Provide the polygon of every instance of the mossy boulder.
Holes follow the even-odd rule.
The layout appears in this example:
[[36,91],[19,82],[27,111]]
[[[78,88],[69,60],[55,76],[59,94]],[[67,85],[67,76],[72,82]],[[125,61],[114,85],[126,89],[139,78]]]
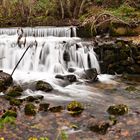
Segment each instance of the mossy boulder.
[[42,95],[38,95],[34,96],[29,96],[24,99],[29,102],[33,102],[39,100],[41,100],[45,97]]
[[130,92],[137,91],[137,90],[138,89],[133,86],[129,86],[125,88],[125,90]]
[[15,111],[9,110],[5,112],[2,116],[2,118],[9,117],[15,117],[16,118],[17,117],[17,113]]
[[107,110],[107,112],[112,115],[123,115],[128,113],[128,106],[123,104],[118,104],[120,105],[116,105],[110,106]]
[[1,92],[7,89],[7,87],[11,85],[13,83],[13,79],[12,78],[10,74],[9,76],[9,74],[4,72],[0,70],[0,92]]
[[6,91],[6,95],[12,97],[17,97],[22,95],[23,90],[20,85],[16,85],[14,86],[10,86]]
[[79,102],[75,101],[70,102],[67,106],[67,109],[71,115],[78,115],[82,113],[84,109],[83,105]]
[[107,132],[107,131],[110,126],[111,125],[107,122],[100,122],[96,124],[93,124],[92,126],[92,123],[89,127],[90,130],[99,134],[105,135]]
[[34,116],[36,115],[36,110],[34,109],[36,109],[35,105],[34,105],[31,103],[27,104],[26,104],[24,109],[25,115]]
[[48,83],[40,80],[40,82],[39,80],[36,84],[36,90],[40,90],[46,92],[52,91],[53,90],[52,86]]
[[49,111],[54,112],[52,113],[60,112],[64,109],[63,108],[62,106],[57,106],[49,108]]
[[47,103],[43,102],[45,103],[40,103],[39,106],[39,111],[48,111],[49,105],[51,104]]
[[10,105],[19,106],[21,105],[22,101],[20,99],[16,99],[12,98],[10,101]]

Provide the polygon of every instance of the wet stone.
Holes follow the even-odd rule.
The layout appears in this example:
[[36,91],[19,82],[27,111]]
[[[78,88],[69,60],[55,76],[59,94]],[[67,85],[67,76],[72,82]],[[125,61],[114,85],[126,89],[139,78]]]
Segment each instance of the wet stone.
[[48,83],[43,81],[38,81],[36,84],[36,90],[40,90],[46,92],[52,91],[53,90],[52,86]]
[[39,106],[39,111],[48,111],[49,105],[51,104],[47,103],[40,103]]
[[26,104],[24,109],[25,115],[34,116],[36,115],[36,109],[35,111],[36,108],[33,104],[29,103],[30,104]]
[[16,85],[14,86],[10,86],[6,91],[6,95],[11,97],[15,97],[23,95],[22,94],[23,90],[20,85]]
[[90,130],[99,134],[105,135],[106,134],[108,129],[110,126],[111,125],[107,122],[100,122],[96,124],[91,125],[93,124],[90,124],[89,128]]
[[121,104],[117,105],[110,106],[107,110],[107,112],[112,115],[123,115],[128,113],[128,109],[127,105]]
[[49,111],[52,112],[57,113],[55,112],[60,112],[64,109],[63,108],[62,106],[57,106],[49,108]]
[[78,115],[82,113],[84,109],[83,105],[79,102],[75,101],[70,102],[67,106],[67,109],[71,115]]

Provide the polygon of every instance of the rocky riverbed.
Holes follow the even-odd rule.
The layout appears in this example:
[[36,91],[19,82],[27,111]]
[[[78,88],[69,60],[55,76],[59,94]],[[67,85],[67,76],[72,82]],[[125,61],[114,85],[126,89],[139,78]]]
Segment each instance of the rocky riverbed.
[[[99,80],[91,83],[87,82],[75,82],[62,88],[65,90],[68,88],[71,90],[71,94],[64,95],[64,93],[54,89],[49,90],[44,92],[36,92],[36,90],[42,90],[45,85],[48,86],[47,83],[41,83],[41,89],[35,89],[31,88],[32,96],[28,96],[23,99],[25,92],[25,88],[28,84],[23,83],[19,86],[23,89],[23,91],[18,87],[14,86],[14,90],[18,90],[18,94],[20,92],[22,96],[16,96],[9,98],[5,98],[8,96],[1,94],[0,99],[0,115],[3,119],[8,117],[2,117],[8,110],[15,112],[16,116],[15,120],[0,121],[0,137],[9,140],[26,140],[36,138],[41,139],[58,140],[56,139],[69,140],[100,140],[98,139],[107,140],[140,140],[140,126],[138,125],[140,122],[140,91],[139,80],[128,75],[128,78],[124,77],[111,76],[107,81],[106,75],[98,75]],[[119,105],[123,108],[120,108],[121,114],[116,114],[112,113],[107,109],[114,105]],[[70,97],[70,100],[59,100],[54,96],[61,96],[65,96]],[[71,106],[69,104],[75,100],[78,102],[73,104],[77,107],[74,110],[68,109]],[[78,111],[82,106],[82,110],[77,114],[73,115],[72,111]],[[53,94],[54,98],[47,98],[45,94],[49,95]],[[27,107],[28,104],[28,109],[33,113],[29,114],[25,111]],[[81,98],[77,98],[80,94]],[[11,100],[11,98],[15,99],[17,100]],[[114,111],[118,112],[116,108]],[[78,95],[73,95],[72,93],[76,94]],[[139,79],[138,74],[137,79]],[[128,79],[131,77],[131,80]]]

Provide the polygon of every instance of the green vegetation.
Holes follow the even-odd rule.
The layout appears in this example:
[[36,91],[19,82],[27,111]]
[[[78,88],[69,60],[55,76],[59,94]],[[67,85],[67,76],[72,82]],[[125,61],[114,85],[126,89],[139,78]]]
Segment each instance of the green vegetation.
[[[66,25],[70,25],[72,24],[76,25],[78,24],[82,25],[83,22],[92,24],[91,29],[95,28],[94,30],[101,24],[103,24],[101,19],[108,19],[108,20],[109,22],[115,19],[120,18],[120,19],[128,22],[133,21],[138,21],[140,18],[140,10],[139,12],[140,4],[138,0],[135,1],[135,2],[131,0],[127,1],[128,0],[119,0],[115,1],[109,0],[9,0],[1,0],[0,3],[0,26],[28,26],[49,25],[62,25],[65,23]],[[109,15],[112,18],[109,21]],[[103,13],[103,15],[102,16],[99,14]],[[116,18],[112,19],[114,16]],[[106,15],[107,13],[107,16],[103,16]],[[63,22],[66,21],[68,22]]]
[[1,118],[0,121],[0,129],[5,128],[3,127],[7,124],[15,124],[15,122],[16,118],[12,116],[6,116],[5,118]]
[[75,101],[70,102],[67,106],[67,109],[71,115],[78,115],[82,113],[84,109],[83,105],[79,102]]

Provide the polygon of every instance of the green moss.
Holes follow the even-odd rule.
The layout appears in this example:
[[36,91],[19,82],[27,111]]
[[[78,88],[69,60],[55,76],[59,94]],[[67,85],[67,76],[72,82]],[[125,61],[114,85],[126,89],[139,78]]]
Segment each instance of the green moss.
[[110,106],[107,110],[108,113],[112,115],[123,115],[127,113],[128,113],[128,109],[127,105],[121,104],[118,105]]
[[10,100],[10,105],[20,106],[22,102],[21,101],[20,99],[14,99],[14,98]]
[[16,86],[12,86],[7,89],[6,94],[7,96],[14,97],[21,96],[23,91],[23,89],[18,85]]
[[71,115],[78,115],[82,113],[84,109],[83,105],[79,102],[75,101],[70,102],[67,106],[67,109]]
[[28,115],[35,116],[36,114],[35,108],[36,108],[33,104],[29,103],[30,104],[26,104],[24,110],[25,114]]
[[15,117],[16,118],[17,117],[17,113],[15,111],[9,110],[5,112],[2,116],[2,118],[9,117]]

